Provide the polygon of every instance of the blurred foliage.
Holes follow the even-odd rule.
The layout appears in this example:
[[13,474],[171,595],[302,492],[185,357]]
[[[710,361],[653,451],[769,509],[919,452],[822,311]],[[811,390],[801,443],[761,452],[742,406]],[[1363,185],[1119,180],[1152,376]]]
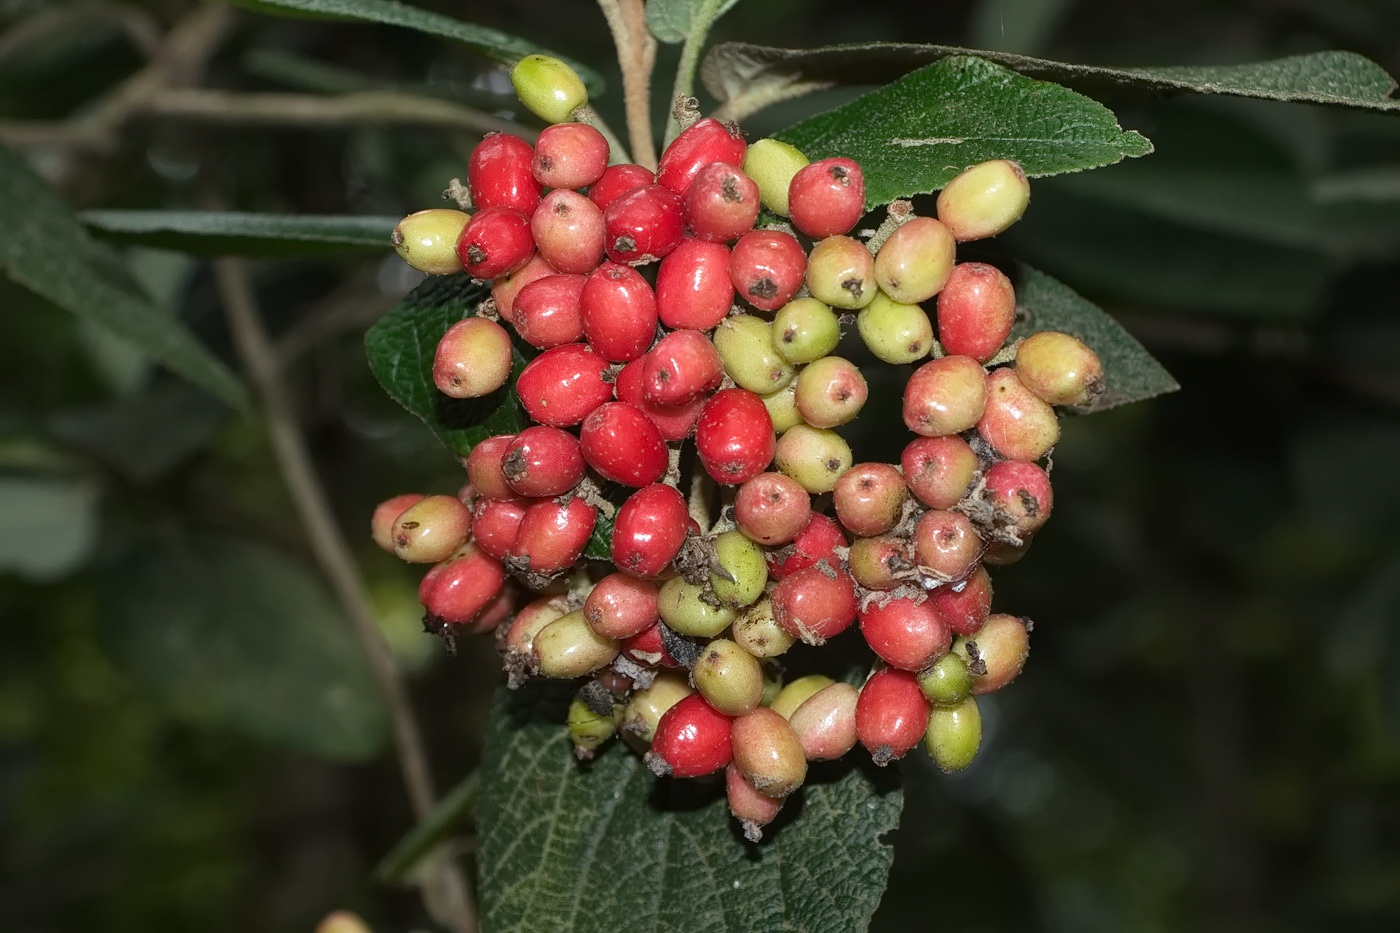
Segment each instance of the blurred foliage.
[[[1024,930],[1379,930],[1400,927],[1400,558],[1390,534],[1400,516],[1393,457],[1400,456],[1400,210],[1400,123],[1380,115],[1227,99],[1104,99],[1124,126],[1153,139],[1156,154],[1095,172],[1037,182],[1032,211],[991,253],[1029,261],[1110,310],[1184,385],[1181,393],[1067,423],[1054,459],[1058,512],[1025,561],[995,574],[998,608],[1035,617],[1034,660],[1015,686],[984,704],[987,749],[970,771],[948,780],[912,757],[892,879],[873,929]],[[130,568],[175,565],[190,541],[250,542],[300,568],[311,560],[260,423],[175,380],[126,343],[0,280],[0,769],[0,928],[22,930],[307,930],[332,907],[358,908],[382,931],[424,926],[416,896],[372,882],[373,868],[411,823],[387,749],[356,764],[332,763],[296,737],[264,743],[142,676],[132,651],[169,650],[152,618],[113,602],[111,580],[140,581]],[[260,297],[341,527],[351,530],[385,631],[410,682],[443,787],[476,767],[498,665],[488,639],[465,644],[453,659],[418,631],[414,574],[359,535],[374,504],[394,492],[455,490],[461,469],[374,381],[362,333],[417,282],[392,255],[305,253],[294,238],[256,267]],[[1084,64],[1135,66],[1240,62],[1331,48],[1354,50],[1400,72],[1400,7],[1391,0],[1288,0],[1284,2],[992,0],[935,5],[770,1],[739,4],[715,25],[713,38],[796,47],[890,39],[983,47]],[[463,129],[357,123],[313,128],[146,115],[98,147],[34,146],[33,163],[80,210],[204,210],[212,191],[228,210],[389,218],[434,203],[478,137]],[[238,13],[201,86],[244,92],[350,93],[384,88],[459,103],[501,120],[519,119],[500,67],[462,46],[404,29]],[[189,10],[180,0],[135,5],[19,0],[0,6],[0,138],[18,122],[84,114],[142,65],[150,41]],[[122,283],[233,363],[209,265],[146,247],[121,246]],[[426,5],[594,64],[612,56],[607,31],[593,7],[563,0]],[[315,672],[328,654],[265,645],[266,686]],[[750,133],[769,132],[852,96],[840,90],[756,113]],[[217,646],[258,592],[224,589],[228,611],[202,621]],[[614,93],[595,103],[618,126],[622,104]],[[662,47],[658,73],[667,74],[679,50]]]

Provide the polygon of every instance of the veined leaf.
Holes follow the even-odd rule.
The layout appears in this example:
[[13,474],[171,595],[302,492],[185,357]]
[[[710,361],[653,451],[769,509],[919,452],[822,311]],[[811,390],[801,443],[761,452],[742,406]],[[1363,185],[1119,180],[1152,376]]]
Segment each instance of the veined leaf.
[[707,5],[714,4],[716,8],[709,18],[713,22],[734,6],[739,0],[651,0],[646,5],[645,12],[648,29],[658,41],[666,43],[681,43],[689,36],[696,15],[702,13]]
[[79,215],[79,219],[95,233],[117,241],[201,255],[228,255],[281,257],[321,255],[366,249],[385,249],[389,244],[389,236],[400,218],[384,217],[308,215],[283,215],[263,213],[203,211],[126,210],[92,210]]

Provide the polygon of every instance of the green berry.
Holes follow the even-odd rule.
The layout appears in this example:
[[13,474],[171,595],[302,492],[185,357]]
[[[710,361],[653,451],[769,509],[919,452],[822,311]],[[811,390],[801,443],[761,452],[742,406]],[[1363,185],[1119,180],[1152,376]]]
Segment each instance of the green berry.
[[615,704],[607,715],[601,715],[589,706],[582,697],[576,696],[571,702],[567,716],[567,728],[577,757],[581,760],[589,760],[600,747],[616,734],[622,718],[622,706]]
[[760,662],[735,642],[725,639],[714,639],[701,651],[691,672],[692,684],[717,712],[732,716],[740,716],[758,707],[764,691],[765,679]]
[[810,162],[799,149],[773,138],[763,138],[752,143],[746,150],[742,167],[744,171],[758,186],[762,205],[774,213],[784,216],[789,215],[789,187],[794,176]]
[[774,462],[780,471],[795,480],[810,493],[817,494],[831,492],[840,476],[849,469],[853,461],[852,451],[846,441],[832,430],[817,428],[804,423],[791,428],[779,438],[775,449]]
[[752,605],[761,596],[768,579],[765,550],[740,531],[734,530],[719,534],[713,541],[714,554],[710,572],[711,589],[722,606],[739,609]]
[[980,747],[982,736],[982,726],[980,712],[975,697],[968,696],[955,706],[935,706],[932,710],[925,734],[925,746],[935,765],[945,773],[963,770],[973,762]]
[[990,160],[966,169],[947,184],[937,197],[937,216],[959,243],[994,236],[1004,231],[1021,217],[1029,203],[1029,183],[1020,165],[1010,160]]
[[847,236],[830,236],[815,243],[809,255],[806,273],[806,283],[809,291],[814,298],[830,306],[850,310],[862,308],[869,304],[877,292],[874,275],[874,258],[864,243]]
[[656,676],[651,685],[632,694],[624,710],[622,718],[624,737],[632,744],[644,750],[650,743],[658,722],[664,713],[686,696],[694,692],[684,676],[676,673],[661,673]]
[[773,324],[753,315],[735,315],[723,319],[715,330],[712,339],[728,374],[739,387],[761,395],[779,391],[791,382],[795,374],[793,365],[781,356],[775,345]]
[[831,677],[819,674],[810,674],[796,679],[784,686],[769,707],[787,719],[809,698],[835,682]]
[[462,272],[463,266],[456,249],[457,242],[470,217],[467,213],[456,209],[436,208],[413,212],[398,223],[391,234],[391,242],[402,259],[416,270],[431,275],[443,275]]
[[831,428],[850,422],[858,415],[868,398],[868,385],[858,366],[842,357],[826,356],[807,365],[798,376],[795,400],[800,414],[808,424],[818,428]]
[[777,352],[785,359],[793,363],[808,363],[826,356],[836,348],[841,338],[839,320],[829,306],[814,298],[799,298],[786,304],[776,314],[773,322],[772,339]]
[[617,641],[597,634],[588,624],[581,609],[560,617],[544,626],[534,638],[532,646],[536,671],[543,676],[555,679],[569,679],[593,672],[609,663],[617,656],[619,648]]
[[973,677],[963,657],[954,653],[950,652],[943,655],[927,669],[918,675],[919,686],[928,700],[936,706],[954,706],[960,703],[970,694],[973,684]]
[[577,72],[563,61],[547,55],[533,54],[520,59],[511,70],[511,80],[517,96],[526,108],[541,119],[552,124],[571,122],[574,110],[588,102],[588,92]]
[[774,616],[771,601],[765,597],[749,606],[733,624],[731,634],[733,640],[751,654],[759,658],[770,658],[782,655],[796,642],[796,638],[779,626]]
[[774,433],[780,436],[793,427],[803,423],[795,402],[795,382],[791,382],[788,386],[776,392],[760,396],[773,424]]
[[934,218],[915,217],[896,229],[879,249],[874,261],[874,275],[880,289],[897,302],[915,304],[929,299],[940,291],[950,275],[955,262],[956,242],[948,228]]
[[880,290],[856,318],[858,331],[867,348],[880,360],[896,365],[911,363],[928,355],[933,345],[933,327],[929,317],[919,305],[897,302]]
[[710,638],[718,635],[725,630],[736,617],[735,609],[716,605],[717,601],[700,585],[688,583],[681,577],[675,577],[663,583],[658,595],[658,609],[662,621],[679,634],[695,637]]
[[1061,332],[1047,331],[1034,334],[1022,341],[1016,348],[1015,369],[1019,380],[1036,395],[1051,405],[1085,406],[1103,392],[1102,363],[1094,351],[1073,336]]

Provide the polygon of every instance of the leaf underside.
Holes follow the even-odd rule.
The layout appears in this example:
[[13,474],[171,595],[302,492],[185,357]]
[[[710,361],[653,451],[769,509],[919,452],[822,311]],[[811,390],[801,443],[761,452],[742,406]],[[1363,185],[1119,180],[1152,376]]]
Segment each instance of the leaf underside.
[[370,249],[384,250],[399,218],[382,216],[289,215],[243,212],[137,210],[92,210],[79,214],[79,220],[97,234],[110,240],[201,255],[232,255],[278,257],[313,256]]

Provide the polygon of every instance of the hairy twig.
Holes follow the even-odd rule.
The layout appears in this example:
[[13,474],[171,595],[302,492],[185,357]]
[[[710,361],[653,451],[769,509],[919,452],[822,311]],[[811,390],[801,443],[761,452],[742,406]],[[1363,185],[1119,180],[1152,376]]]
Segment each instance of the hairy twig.
[[627,124],[633,160],[648,169],[656,169],[657,159],[650,114],[650,85],[657,45],[646,26],[643,0],[598,0],[612,33],[622,74]]

